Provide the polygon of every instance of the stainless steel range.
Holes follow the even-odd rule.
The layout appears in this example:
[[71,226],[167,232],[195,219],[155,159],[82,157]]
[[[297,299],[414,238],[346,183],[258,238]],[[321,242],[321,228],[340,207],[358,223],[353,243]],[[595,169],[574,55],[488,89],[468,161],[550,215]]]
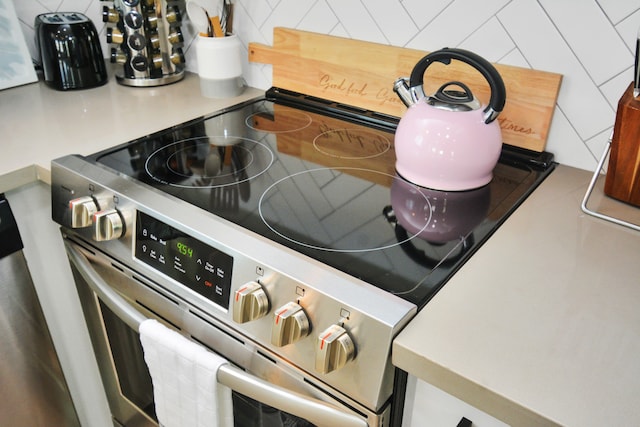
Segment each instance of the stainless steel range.
[[87,157],[66,156],[52,163],[53,218],[61,225],[115,421],[123,425],[154,424],[153,395],[136,332],[136,318],[154,317],[228,359],[235,368],[218,380],[229,384],[234,390],[235,425],[399,425],[405,375],[390,364],[391,340],[544,178],[554,169],[551,155],[506,147],[489,185],[469,192],[440,192],[414,186],[395,173],[394,143],[395,118],[273,88],[262,98],[210,116],[197,119]]

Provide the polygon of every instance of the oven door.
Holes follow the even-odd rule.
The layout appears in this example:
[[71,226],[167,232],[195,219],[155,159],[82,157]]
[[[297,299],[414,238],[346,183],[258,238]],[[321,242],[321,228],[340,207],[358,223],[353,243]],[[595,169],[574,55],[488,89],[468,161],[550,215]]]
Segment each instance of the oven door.
[[153,388],[137,330],[141,322],[149,318],[154,318],[216,352],[232,362],[219,368],[217,380],[232,389],[234,420],[235,426],[311,426],[315,425],[380,427],[387,424],[387,411],[383,414],[376,414],[341,396],[337,397],[305,378],[304,374],[248,340],[214,318],[181,300],[157,284],[99,252],[66,238],[65,243],[113,417],[115,425],[132,426],[157,426],[153,400]]

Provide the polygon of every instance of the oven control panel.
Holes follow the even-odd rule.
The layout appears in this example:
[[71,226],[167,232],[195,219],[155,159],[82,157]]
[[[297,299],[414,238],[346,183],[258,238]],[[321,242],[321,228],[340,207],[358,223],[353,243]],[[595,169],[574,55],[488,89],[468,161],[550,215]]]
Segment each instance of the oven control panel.
[[[355,343],[343,325],[333,324],[315,336],[315,369],[317,373],[325,374],[342,368],[356,356]],[[309,318],[301,304],[291,301],[274,310],[271,316],[271,344],[277,347],[284,347],[297,342],[311,334],[311,327]],[[235,291],[232,300],[232,318],[234,322],[241,324],[260,319],[269,314],[270,308],[269,299],[263,286],[258,281],[251,281]]]
[[[309,315],[298,302],[290,301],[278,307],[271,307],[266,289],[257,281],[251,281],[243,285],[230,297],[232,282],[233,257],[198,240],[177,229],[142,212],[137,212],[134,254],[137,259],[170,277],[225,309],[230,309],[233,321],[239,324],[249,323],[265,317],[271,324],[271,344],[279,348],[294,344],[310,335],[312,331]],[[342,324],[332,324],[314,336],[315,346],[314,351],[316,372],[326,374],[341,369],[356,356],[356,344]]]
[[142,212],[138,212],[136,220],[135,257],[139,260],[179,282],[225,309],[229,309],[229,297],[231,286],[233,259],[230,255],[211,247],[188,235]]

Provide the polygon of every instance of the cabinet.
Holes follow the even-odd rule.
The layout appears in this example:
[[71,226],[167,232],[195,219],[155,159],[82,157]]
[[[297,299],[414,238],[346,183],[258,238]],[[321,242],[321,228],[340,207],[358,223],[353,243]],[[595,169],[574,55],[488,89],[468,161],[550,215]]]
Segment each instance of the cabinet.
[[507,424],[422,380],[410,375],[408,380],[407,391],[403,420],[403,427],[456,427],[466,425],[460,421],[464,418],[470,421],[473,427],[509,427]]

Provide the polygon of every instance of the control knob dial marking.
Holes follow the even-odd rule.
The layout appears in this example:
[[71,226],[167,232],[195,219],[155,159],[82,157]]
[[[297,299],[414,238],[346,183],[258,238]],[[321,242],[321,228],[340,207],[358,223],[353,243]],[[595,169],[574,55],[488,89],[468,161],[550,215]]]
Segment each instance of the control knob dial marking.
[[233,302],[233,320],[237,323],[245,323],[265,316],[269,310],[269,301],[263,288],[259,283],[252,281],[243,286],[235,292]]
[[345,329],[338,324],[334,324],[319,334],[316,341],[315,358],[315,370],[320,373],[326,374],[344,367],[347,363],[355,358],[355,344]]
[[291,344],[307,336],[310,331],[310,323],[308,318],[302,307],[298,304],[294,302],[289,302],[274,312],[274,320],[272,326],[272,330],[271,343],[276,346],[281,347]]
[[92,225],[93,215],[100,209],[95,199],[89,196],[85,196],[78,198],[69,201],[69,206],[71,217],[71,228],[83,228]]
[[117,239],[123,236],[125,231],[125,228],[123,219],[119,212],[115,209],[111,209],[109,210],[101,211],[94,213],[93,217],[94,227],[94,233],[93,237],[95,241],[105,241]]

